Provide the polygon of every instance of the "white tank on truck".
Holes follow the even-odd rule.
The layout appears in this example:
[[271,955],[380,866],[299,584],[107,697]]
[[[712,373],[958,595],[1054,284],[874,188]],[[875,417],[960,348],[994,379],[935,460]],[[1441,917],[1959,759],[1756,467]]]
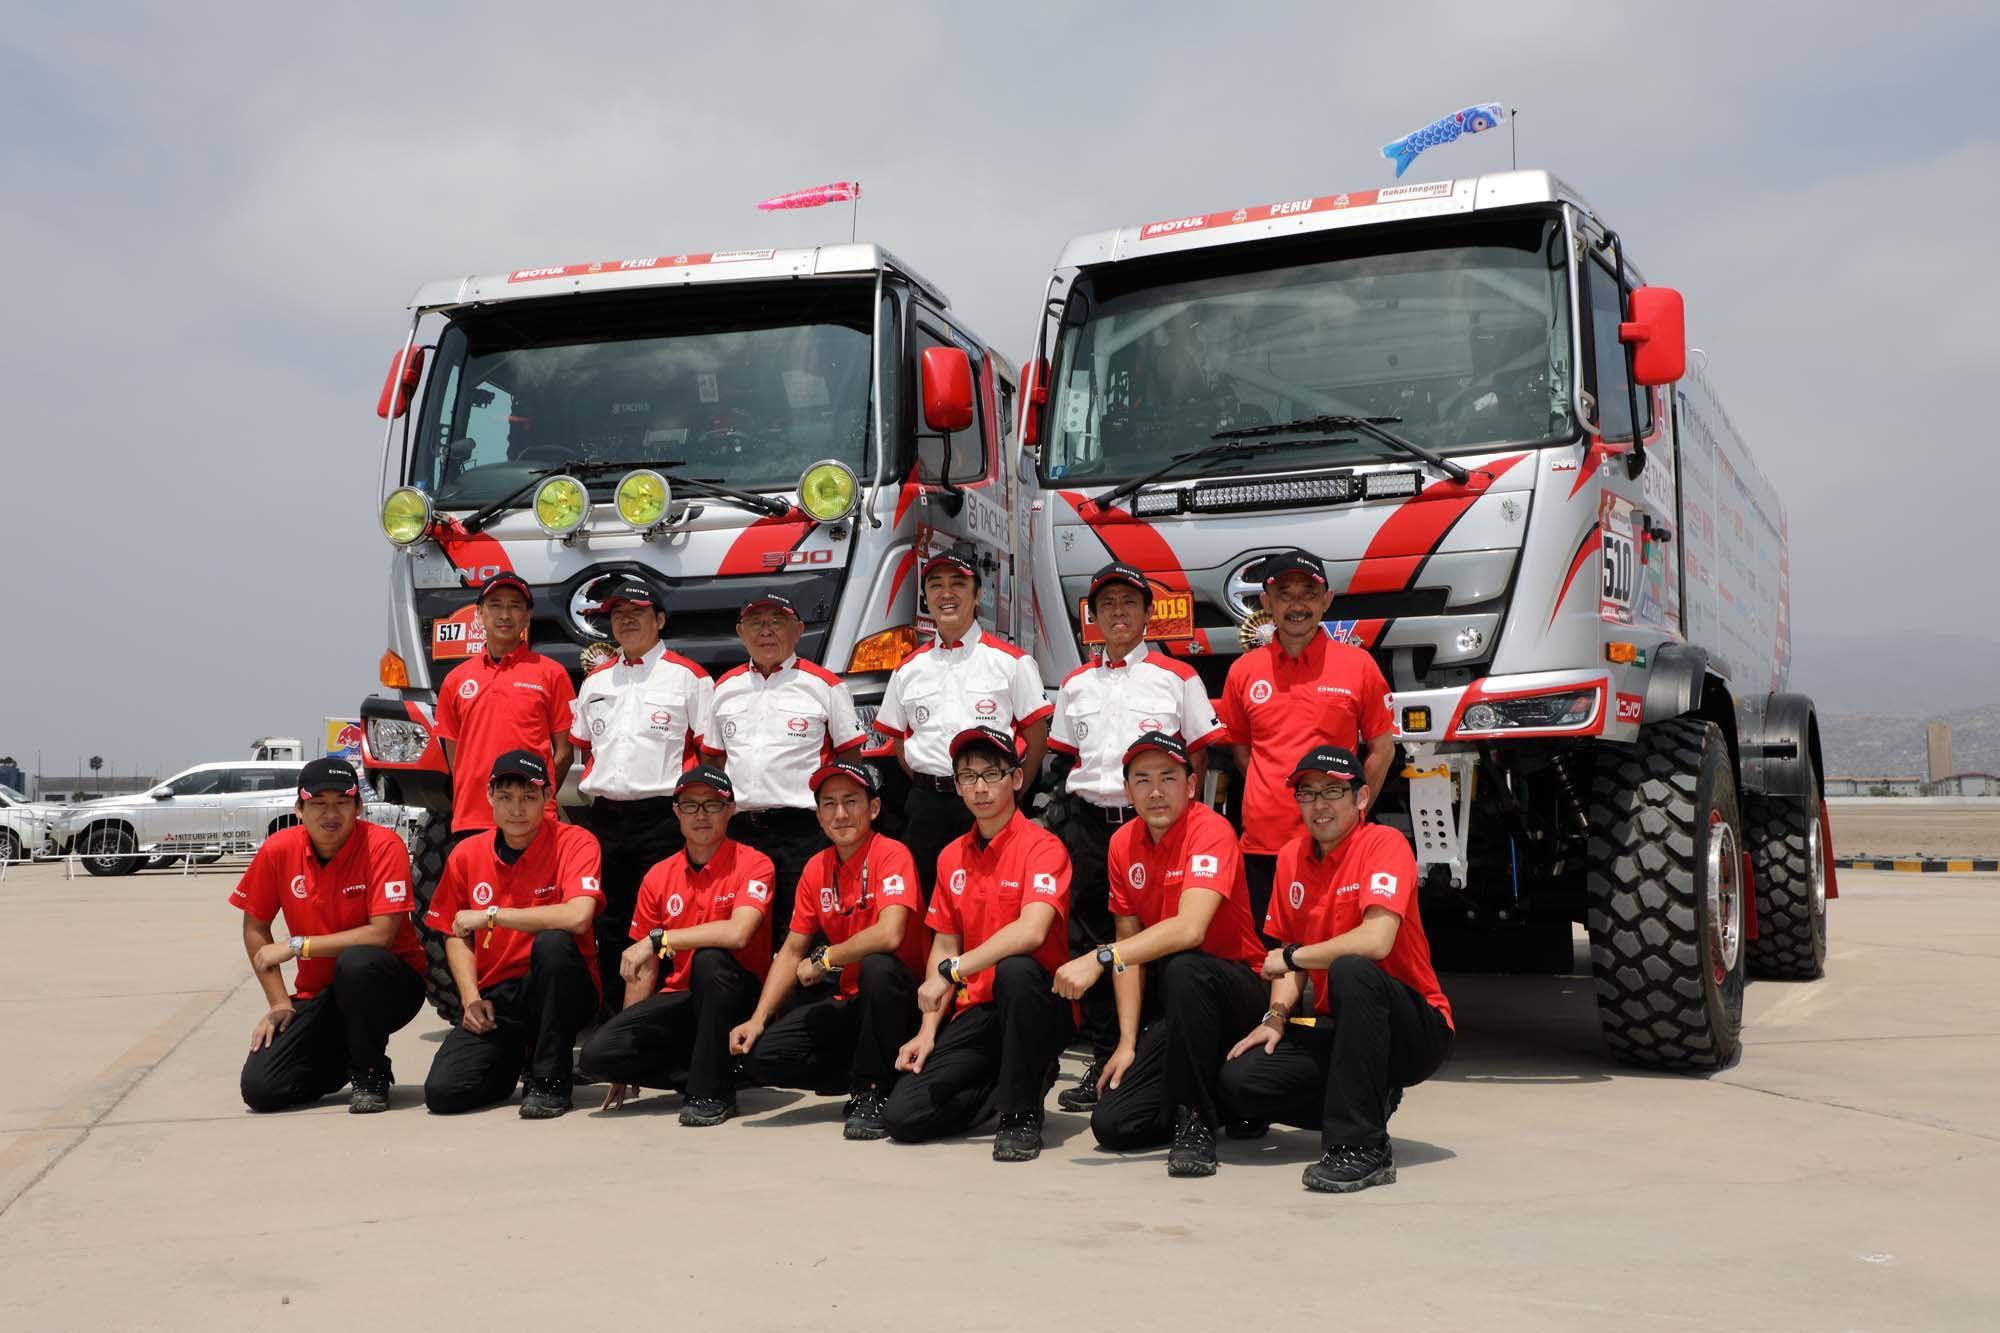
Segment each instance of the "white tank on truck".
[[1680,294],[1646,283],[1614,230],[1581,196],[1545,171],[1522,171],[1246,206],[1087,235],[1067,245],[1049,282],[1024,387],[1022,437],[1034,460],[1033,592],[1047,674],[1074,666],[1082,644],[1064,632],[1095,568],[1113,556],[1144,568],[1160,592],[1154,636],[1192,663],[1218,695],[1231,661],[1262,632],[1257,565],[1272,552],[1300,545],[1324,560],[1335,594],[1325,632],[1370,650],[1384,671],[1404,762],[1384,790],[1383,817],[1410,832],[1425,877],[1421,908],[1442,960],[1464,969],[1568,971],[1572,922],[1587,926],[1602,1032],[1619,1058],[1669,1068],[1719,1067],[1737,1051],[1746,971],[1801,979],[1821,975],[1833,878],[1813,703],[1790,691],[1785,511],[1700,372],[1687,373]]
[[[806,624],[798,653],[845,675],[865,721],[872,719],[888,676],[928,631],[914,570],[933,548],[969,547],[987,572],[981,617],[1005,636],[1023,638],[1018,540],[1012,514],[1018,462],[1011,364],[965,326],[936,286],[892,253],[868,243],[671,255],[534,268],[428,284],[418,291],[376,409],[385,420],[381,524],[392,546],[382,688],[361,704],[367,778],[386,800],[434,811],[417,844],[417,899],[427,903],[448,838],[449,782],[432,723],[437,682],[483,646],[474,606],[480,586],[502,570],[519,574],[534,590],[530,646],[581,676],[609,631],[584,615],[599,581],[616,574],[642,577],[662,596],[667,644],[717,675],[745,659],[735,628],[740,608],[757,593],[784,592]],[[449,1013],[456,998],[435,947],[432,998]]]

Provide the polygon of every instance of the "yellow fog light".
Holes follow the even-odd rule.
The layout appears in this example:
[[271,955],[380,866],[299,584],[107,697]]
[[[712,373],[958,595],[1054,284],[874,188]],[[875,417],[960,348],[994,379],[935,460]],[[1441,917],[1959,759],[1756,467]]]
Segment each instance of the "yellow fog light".
[[640,469],[627,474],[619,482],[614,494],[615,508],[620,518],[631,527],[643,531],[652,528],[664,518],[670,506],[671,492],[669,484],[663,474],[649,469]]
[[567,536],[583,525],[589,513],[589,498],[585,486],[575,478],[563,474],[542,481],[534,493],[533,506],[536,521],[547,534],[554,537]]
[[409,546],[421,540],[427,535],[432,514],[431,502],[426,494],[413,488],[405,487],[394,491],[384,500],[380,514],[380,523],[386,537],[397,546]]
[[856,506],[858,490],[855,474],[844,464],[830,459],[810,465],[802,475],[799,486],[799,505],[815,520],[822,523],[833,523],[848,516]]

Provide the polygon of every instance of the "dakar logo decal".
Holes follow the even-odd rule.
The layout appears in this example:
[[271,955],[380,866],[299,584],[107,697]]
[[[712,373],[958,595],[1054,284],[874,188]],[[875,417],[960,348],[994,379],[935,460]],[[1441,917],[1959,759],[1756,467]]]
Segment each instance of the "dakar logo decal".
[[920,726],[928,722],[931,715],[930,707],[923,705],[916,705],[913,710],[912,716],[916,724]]
[[1248,699],[1254,704],[1266,704],[1273,696],[1273,687],[1270,681],[1261,679],[1252,683],[1248,691]]
[[1127,877],[1132,887],[1136,889],[1143,889],[1146,883],[1147,877],[1144,865],[1136,862],[1128,868]]
[[478,694],[480,686],[476,679],[466,679],[459,688],[458,695],[462,700],[470,701]]
[[1290,905],[1295,909],[1302,908],[1305,895],[1303,883],[1295,880],[1289,885],[1287,894]]
[[838,896],[837,891],[834,887],[823,886],[819,892],[819,900],[822,911],[832,912],[838,909]]
[[686,905],[684,899],[680,893],[673,893],[668,899],[666,905],[666,913],[669,918],[678,918],[683,912]]
[[953,870],[947,886],[954,895],[961,895],[965,890],[967,878],[964,868]]
[[308,896],[305,877],[301,875],[295,875],[292,880],[290,886],[290,891],[295,898],[303,900]]
[[593,735],[600,736],[604,734],[606,725],[604,720],[600,718],[590,721],[589,728]]
[[1076,739],[1080,742],[1086,739],[1089,733],[1089,725],[1081,719],[1072,722],[1072,728]]
[[476,884],[472,890],[471,895],[472,901],[479,906],[485,906],[490,905],[494,895],[493,885],[483,881]]

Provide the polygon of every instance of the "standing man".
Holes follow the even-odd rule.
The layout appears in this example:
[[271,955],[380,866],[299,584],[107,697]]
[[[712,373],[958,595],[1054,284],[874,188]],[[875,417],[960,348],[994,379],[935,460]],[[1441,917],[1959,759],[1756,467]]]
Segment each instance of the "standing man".
[[[479,591],[478,613],[486,635],[485,652],[453,669],[439,686],[434,725],[452,775],[453,800],[452,830],[457,835],[496,826],[487,796],[487,778],[500,755],[519,748],[537,756],[559,790],[574,755],[569,736],[575,692],[563,667],[526,647],[532,604],[530,588],[521,575],[505,570],[489,579]],[[553,798],[544,804],[545,817],[555,821],[558,808]]]
[[[1263,974],[1272,981],[1264,1019],[1230,1049],[1221,1091],[1232,1118],[1258,1123],[1275,1121],[1321,1131],[1322,1155],[1302,1175],[1306,1189],[1323,1192],[1351,1192],[1396,1180],[1387,1122],[1405,1089],[1431,1077],[1449,1056],[1454,1038],[1450,1005],[1437,983],[1416,901],[1417,867],[1409,843],[1395,830],[1365,821],[1372,795],[1354,754],[1328,745],[1300,757],[1290,779],[1307,831],[1284,847],[1276,863],[1282,890],[1273,899],[1265,933],[1283,942],[1264,959]],[[1308,977],[1313,985],[1317,1015],[1302,1022],[1291,1018]]]
[[1040,772],[1053,708],[1045,699],[1034,660],[1016,647],[984,631],[976,619],[982,578],[973,555],[955,548],[932,555],[921,568],[920,583],[937,631],[933,642],[918,650],[891,674],[874,726],[892,739],[893,753],[911,779],[904,830],[929,902],[937,878],[937,857],[947,844],[971,830],[973,818],[954,781],[950,745],[963,731],[980,726],[1011,730],[1026,742],[1023,770],[1029,787]]
[[[880,807],[875,777],[865,764],[838,760],[812,776],[819,821],[832,846],[809,861],[798,887],[790,929],[766,979],[753,1014],[730,1034],[730,1051],[744,1057],[749,1080],[767,1086],[849,1093],[843,1132],[848,1140],[877,1140],[886,1136],[881,1116],[897,1077],[895,1057],[919,1026],[916,997],[928,950],[928,934],[918,920],[924,908],[914,864],[905,845],[873,831]],[[773,1023],[782,1006],[801,987],[807,994]]]
[[587,753],[587,766],[578,790],[591,801],[589,825],[600,841],[605,904],[594,924],[606,1017],[620,1005],[623,993],[617,963],[626,946],[638,886],[647,871],[679,849],[682,841],[673,808],[675,786],[684,770],[697,763],[701,738],[708,725],[714,685],[701,666],[667,649],[661,641],[665,617],[651,588],[637,577],[621,576],[601,597],[598,610],[607,616],[620,651],[617,660],[587,676],[578,695],[570,739]]
[[[261,844],[229,900],[242,911],[242,938],[268,1008],[255,1027],[240,1082],[243,1099],[252,1110],[267,1111],[313,1102],[351,1082],[350,1113],[386,1111],[394,1075],[385,1050],[389,1036],[407,1024],[423,1004],[423,952],[411,923],[410,862],[399,837],[391,830],[362,820],[359,778],[347,761],[324,757],[305,764],[300,773],[294,825],[271,835]],[[281,964],[297,959],[295,992],[285,990]],[[285,942],[274,942],[271,924],[281,912],[289,935]]]
[[598,1005],[593,922],[601,903],[599,844],[586,829],[549,819],[545,810],[554,797],[553,778],[539,754],[513,749],[495,760],[486,796],[497,826],[492,833],[464,838],[453,848],[427,914],[426,925],[447,935],[446,956],[464,1011],[459,1025],[447,1033],[425,1081],[425,1105],[436,1114],[458,1114],[504,1100],[526,1076],[521,1118],[552,1119],[570,1110],[573,1042]]
[[593,1033],[580,1054],[585,1074],[610,1083],[603,1109],[615,1109],[639,1086],[674,1087],[685,1095],[679,1123],[692,1127],[717,1126],[738,1112],[729,1051],[731,1029],[751,1011],[771,960],[767,911],[775,895],[771,859],[730,837],[735,793],[729,774],[701,765],[681,775],[674,802],[684,837],[684,848],[650,870],[642,883],[620,969],[626,988],[625,1007]]
[[995,1161],[1026,1161],[1040,1155],[1043,1101],[1073,1027],[1072,1007],[1051,990],[1051,978],[1067,956],[1066,924],[1071,869],[1060,841],[1018,812],[1017,798],[1025,783],[1013,734],[983,726],[962,732],[948,746],[956,783],[973,815],[974,829],[944,848],[926,923],[935,934],[918,1002],[923,1015],[917,1033],[900,1050],[896,1067],[906,1072],[883,1109],[883,1126],[900,1142],[920,1142],[969,1130],[997,1112],[1000,1120],[992,1151]]
[[726,767],[735,785],[736,810],[729,836],[764,853],[774,863],[772,918],[789,922],[796,882],[808,859],[824,846],[808,778],[828,762],[861,746],[865,740],[848,687],[839,676],[795,654],[804,625],[790,599],[771,592],[745,605],[737,626],[750,660],[724,674],[716,683],[711,726],[706,729],[701,747],[717,767]]
[[1371,802],[1379,793],[1396,751],[1385,679],[1367,651],[1330,639],[1322,624],[1333,599],[1323,567],[1317,557],[1297,549],[1270,556],[1264,563],[1262,603],[1275,631],[1270,642],[1239,657],[1227,674],[1221,708],[1244,783],[1242,841],[1254,920],[1263,921],[1270,901],[1277,852],[1304,829],[1285,778],[1298,754],[1328,743],[1364,755],[1363,768]]
[[[1227,735],[1196,672],[1187,663],[1151,649],[1143,639],[1154,600],[1149,580],[1133,565],[1113,562],[1094,574],[1087,597],[1092,619],[1105,636],[1097,658],[1069,675],[1059,690],[1048,748],[1075,759],[1051,823],[1071,857],[1073,880],[1068,942],[1072,957],[1091,955],[1114,938],[1106,879],[1106,855],[1113,833],[1132,818],[1124,769],[1128,750],[1141,735],[1151,732],[1183,738],[1191,761],[1191,790],[1198,800],[1206,768],[1205,746]],[[1058,1105],[1067,1111],[1087,1110],[1097,1102],[1099,1073],[1119,1040],[1117,1016],[1108,974],[1079,998],[1083,1029],[1093,1056],[1077,1084],[1059,1094]]]
[[[1076,999],[1109,974],[1117,996],[1118,1042],[1101,1073],[1103,1085],[1090,1122],[1099,1146],[1112,1151],[1141,1150],[1172,1141],[1167,1164],[1171,1177],[1208,1176],[1216,1173],[1215,1131],[1220,1124],[1219,1073],[1233,1036],[1255,1021],[1265,994],[1256,972],[1266,954],[1250,917],[1241,854],[1229,821],[1193,799],[1193,759],[1178,738],[1150,732],[1137,739],[1124,756],[1126,790],[1138,816],[1112,837],[1108,858],[1117,942],[1066,963],[1054,980],[1057,994]],[[1141,1026],[1148,1009],[1154,1020]]]

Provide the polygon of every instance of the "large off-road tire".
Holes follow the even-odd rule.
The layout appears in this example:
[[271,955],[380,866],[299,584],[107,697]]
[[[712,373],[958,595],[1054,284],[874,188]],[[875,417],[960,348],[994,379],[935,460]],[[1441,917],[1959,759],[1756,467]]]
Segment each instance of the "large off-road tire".
[[1745,836],[1755,876],[1756,937],[1748,942],[1748,964],[1754,976],[1790,980],[1815,980],[1824,975],[1828,935],[1826,869],[1816,774],[1804,795],[1745,793]]
[[456,986],[451,975],[445,950],[445,936],[424,925],[423,921],[441,877],[452,842],[449,812],[433,812],[417,831],[412,851],[414,922],[425,953],[427,995],[433,1007],[446,1021],[456,1025],[462,1013]]
[[1603,1035],[1617,1059],[1666,1069],[1714,1069],[1726,1065],[1739,1047],[1745,970],[1745,912],[1741,825],[1735,782],[1722,734],[1714,724],[1688,717],[1644,726],[1634,744],[1600,748],[1590,796],[1586,920]]
[[140,869],[145,859],[134,855],[137,843],[131,831],[119,825],[97,825],[85,830],[76,849],[82,857],[85,870],[93,876],[112,877],[132,874]]

